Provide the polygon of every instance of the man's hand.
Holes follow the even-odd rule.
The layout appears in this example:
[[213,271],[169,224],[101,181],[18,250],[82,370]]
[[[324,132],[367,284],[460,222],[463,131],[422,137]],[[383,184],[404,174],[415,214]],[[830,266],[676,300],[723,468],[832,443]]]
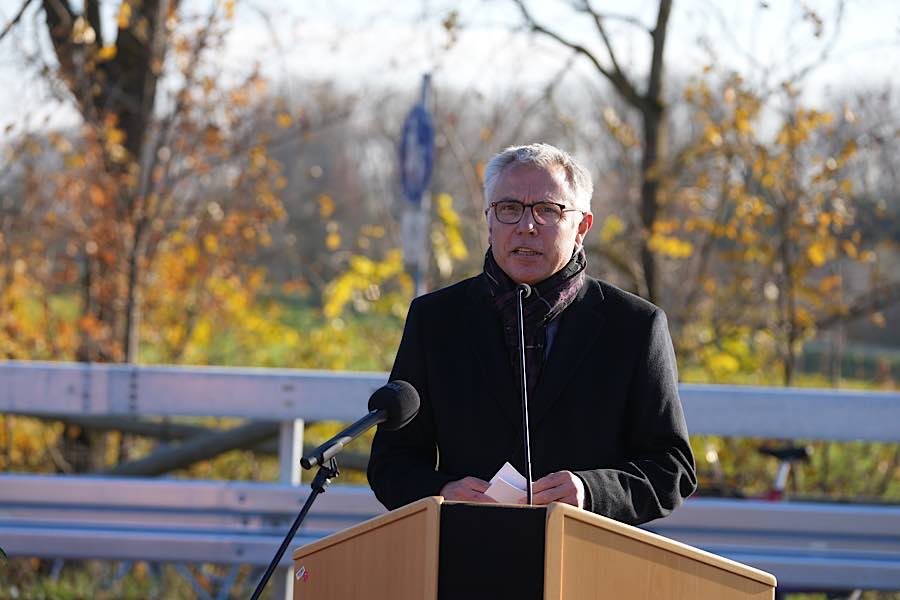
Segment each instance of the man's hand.
[[584,508],[585,496],[584,485],[580,478],[570,471],[559,471],[548,475],[534,482],[532,487],[533,505],[546,505],[552,502],[556,501],[570,504],[580,508]]
[[462,479],[445,484],[439,494],[449,501],[460,501],[482,503],[495,503],[494,499],[484,494],[490,483],[475,477],[469,476]]

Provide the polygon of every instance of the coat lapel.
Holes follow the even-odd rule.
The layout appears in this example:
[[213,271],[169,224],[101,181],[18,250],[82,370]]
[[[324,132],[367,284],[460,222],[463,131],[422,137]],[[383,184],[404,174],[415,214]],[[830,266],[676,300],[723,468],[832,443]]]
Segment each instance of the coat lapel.
[[469,334],[469,345],[479,364],[485,384],[484,388],[493,401],[497,403],[501,411],[516,430],[521,429],[521,409],[509,356],[503,337],[503,332],[496,312],[492,305],[482,276],[473,279],[469,289],[469,302],[465,312]]
[[597,281],[587,278],[577,298],[560,316],[561,321],[535,392],[535,397],[529,399],[530,416],[530,428],[533,432],[540,424],[558,398],[573,374],[578,369],[591,348],[600,339],[605,318],[601,308],[604,296]]

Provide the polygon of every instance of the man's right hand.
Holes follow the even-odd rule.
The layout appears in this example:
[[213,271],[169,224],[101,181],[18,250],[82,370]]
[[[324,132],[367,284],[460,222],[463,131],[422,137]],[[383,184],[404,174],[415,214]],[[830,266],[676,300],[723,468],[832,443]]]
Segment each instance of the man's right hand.
[[482,503],[495,503],[494,499],[484,494],[490,483],[475,477],[469,476],[462,479],[445,484],[439,494],[449,501],[458,501]]

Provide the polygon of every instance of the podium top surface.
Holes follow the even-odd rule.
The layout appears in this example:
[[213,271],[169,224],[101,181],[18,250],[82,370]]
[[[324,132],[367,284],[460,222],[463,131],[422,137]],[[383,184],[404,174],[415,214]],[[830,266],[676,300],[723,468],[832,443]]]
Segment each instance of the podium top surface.
[[552,503],[549,507],[547,518],[548,522],[555,519],[573,519],[595,527],[601,528],[615,533],[684,557],[702,562],[724,570],[773,587],[777,584],[775,576],[769,573],[645,530],[562,503]]
[[[776,578],[771,574],[645,530],[562,503],[552,503],[546,509],[546,528],[561,527],[566,520],[574,520],[594,528],[602,529],[686,558],[700,562],[769,586],[776,586]],[[293,550],[293,558],[296,560],[413,515],[424,512],[428,518],[439,522],[441,505],[466,504],[454,502],[445,502],[441,496],[422,499],[390,512],[376,517],[345,530]],[[492,504],[480,506],[513,510],[533,510],[537,507]]]

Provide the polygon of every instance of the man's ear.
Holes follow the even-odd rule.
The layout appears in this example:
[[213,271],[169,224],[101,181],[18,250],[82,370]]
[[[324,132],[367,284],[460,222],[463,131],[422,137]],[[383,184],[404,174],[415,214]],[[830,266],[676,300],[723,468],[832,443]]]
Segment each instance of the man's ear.
[[578,230],[576,236],[576,245],[580,247],[583,245],[583,241],[592,226],[593,220],[593,216],[591,212],[586,212],[578,225]]

